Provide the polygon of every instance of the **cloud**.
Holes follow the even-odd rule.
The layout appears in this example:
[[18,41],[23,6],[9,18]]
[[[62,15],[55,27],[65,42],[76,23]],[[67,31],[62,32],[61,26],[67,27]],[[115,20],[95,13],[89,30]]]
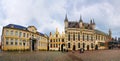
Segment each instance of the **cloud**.
[[33,25],[37,27],[38,31],[49,34],[50,30],[52,32],[56,31],[55,30],[57,26],[60,32],[64,31],[64,20],[66,12],[68,15],[68,19],[71,21],[78,21],[80,18],[80,16],[81,14],[84,21],[89,23],[89,22],[91,18],[95,18],[94,19],[96,23],[96,28],[101,30],[107,33],[109,28],[111,28],[113,32],[113,36],[119,36],[120,31],[119,27],[120,27],[119,23],[120,21],[120,15],[119,0],[111,1],[113,0],[90,0],[92,1],[86,0],[53,0],[0,0],[0,33],[2,33],[2,27],[10,23],[18,24],[26,27],[30,25]]

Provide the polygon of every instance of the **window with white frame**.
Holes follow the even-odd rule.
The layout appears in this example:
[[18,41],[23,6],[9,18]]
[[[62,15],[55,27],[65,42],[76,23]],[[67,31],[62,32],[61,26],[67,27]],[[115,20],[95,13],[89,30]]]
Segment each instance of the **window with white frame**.
[[6,38],[6,45],[9,45],[9,40],[10,39]]
[[9,30],[6,30],[6,35],[9,35]]

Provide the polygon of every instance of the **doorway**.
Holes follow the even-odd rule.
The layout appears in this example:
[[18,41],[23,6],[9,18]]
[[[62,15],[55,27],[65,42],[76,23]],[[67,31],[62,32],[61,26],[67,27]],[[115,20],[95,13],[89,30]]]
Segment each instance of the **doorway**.
[[63,48],[65,45],[66,44],[62,44],[61,47],[61,51],[64,51],[64,48]]
[[76,50],[76,46],[74,44],[73,46],[73,50],[75,51]]
[[95,50],[98,50],[98,45],[95,45]]
[[31,49],[32,51],[36,50],[36,40],[32,40],[31,45]]
[[87,45],[87,50],[89,50],[89,45]]

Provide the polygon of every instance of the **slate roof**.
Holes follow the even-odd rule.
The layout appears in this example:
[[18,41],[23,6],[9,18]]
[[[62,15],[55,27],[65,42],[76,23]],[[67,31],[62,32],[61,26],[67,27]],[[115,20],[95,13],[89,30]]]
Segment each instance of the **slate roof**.
[[[13,24],[9,24],[3,27],[9,28],[13,28],[23,30],[29,31],[26,29],[28,28],[20,25]],[[38,35],[45,36],[43,33],[40,32],[36,32],[40,34]]]
[[77,22],[68,22],[68,27],[71,28],[79,28],[79,23]]
[[[79,23],[80,22],[68,22],[68,28],[80,28]],[[87,30],[90,26],[89,25],[91,24],[88,23],[83,23],[83,25]]]
[[27,28],[26,27],[14,24],[9,24],[6,26],[4,27],[11,28],[19,29],[23,30],[27,30]]
[[95,33],[98,34],[102,34],[107,36],[108,34],[101,31],[95,29]]

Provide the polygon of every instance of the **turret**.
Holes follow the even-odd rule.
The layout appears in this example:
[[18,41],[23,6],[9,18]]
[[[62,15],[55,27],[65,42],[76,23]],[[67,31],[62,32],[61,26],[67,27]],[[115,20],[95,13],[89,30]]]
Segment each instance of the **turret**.
[[95,29],[95,23],[93,18],[92,28]]
[[109,37],[111,38],[113,37],[111,37],[112,33],[110,28],[108,32],[109,32]]
[[52,34],[52,32],[50,32],[50,37]]
[[64,22],[65,26],[66,29],[68,26],[68,21],[67,14],[66,14]]
[[95,29],[95,24],[94,19],[92,20],[91,18],[90,23],[90,25],[92,29]]
[[83,26],[83,21],[81,15],[80,17],[79,24],[80,28],[84,27]]

